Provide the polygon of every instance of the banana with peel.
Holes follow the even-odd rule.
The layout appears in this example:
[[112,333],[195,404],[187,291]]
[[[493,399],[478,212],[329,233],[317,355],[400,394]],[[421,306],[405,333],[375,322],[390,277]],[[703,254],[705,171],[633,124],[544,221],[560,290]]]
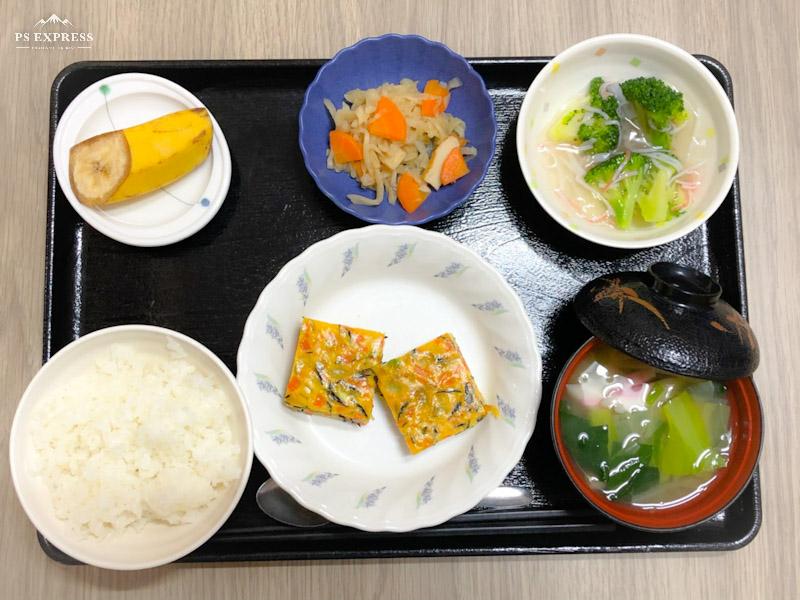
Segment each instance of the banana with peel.
[[152,192],[177,180],[191,172],[205,160],[210,150],[213,134],[211,119],[205,107],[175,112],[138,125],[97,135],[77,144],[70,149],[69,172],[71,187],[81,203],[91,206],[102,206],[126,200]]

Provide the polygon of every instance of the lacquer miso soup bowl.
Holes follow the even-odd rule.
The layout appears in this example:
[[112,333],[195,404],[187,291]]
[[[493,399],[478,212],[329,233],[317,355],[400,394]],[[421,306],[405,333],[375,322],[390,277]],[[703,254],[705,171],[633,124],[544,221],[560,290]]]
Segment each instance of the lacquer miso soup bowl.
[[751,375],[758,365],[759,353],[755,336],[744,318],[723,299],[721,287],[708,276],[691,268],[670,263],[656,263],[646,272],[615,273],[590,281],[577,295],[573,304],[580,321],[593,335],[573,355],[560,374],[552,398],[551,428],[555,450],[570,480],[587,501],[611,519],[628,526],[649,531],[675,531],[695,526],[724,511],[748,485],[756,468],[762,444],[762,408]]

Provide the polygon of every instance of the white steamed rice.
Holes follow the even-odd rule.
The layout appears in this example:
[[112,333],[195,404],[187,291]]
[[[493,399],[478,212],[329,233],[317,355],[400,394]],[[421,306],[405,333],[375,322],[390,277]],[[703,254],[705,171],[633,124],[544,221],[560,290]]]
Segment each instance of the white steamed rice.
[[138,530],[153,521],[173,525],[191,523],[241,477],[241,449],[233,434],[231,402],[217,380],[191,364],[181,346],[170,339],[162,353],[147,352],[128,344],[115,344],[97,355],[92,366],[78,373],[66,384],[42,401],[35,410],[31,432],[35,458],[34,466],[49,491],[56,516],[87,536],[101,537],[130,528]]

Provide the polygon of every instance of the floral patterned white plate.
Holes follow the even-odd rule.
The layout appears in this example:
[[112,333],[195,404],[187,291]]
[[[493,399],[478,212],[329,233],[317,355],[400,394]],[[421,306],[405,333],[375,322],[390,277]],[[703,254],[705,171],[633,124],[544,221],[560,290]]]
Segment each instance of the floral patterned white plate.
[[[246,323],[238,355],[238,379],[252,414],[255,454],[278,484],[303,505],[337,523],[371,531],[405,531],[436,525],[470,509],[499,484],[520,459],[534,428],[541,392],[541,362],[532,326],[520,301],[501,275],[472,251],[443,235],[418,228],[376,225],[344,232],[313,245],[286,265],[264,289]],[[409,453],[382,399],[376,401],[372,421],[362,428],[323,416],[311,416],[287,409],[282,403],[302,316],[381,331],[387,334],[383,360],[393,358],[443,333],[453,332],[485,398],[499,406],[501,418],[487,418],[478,425],[414,456]]]

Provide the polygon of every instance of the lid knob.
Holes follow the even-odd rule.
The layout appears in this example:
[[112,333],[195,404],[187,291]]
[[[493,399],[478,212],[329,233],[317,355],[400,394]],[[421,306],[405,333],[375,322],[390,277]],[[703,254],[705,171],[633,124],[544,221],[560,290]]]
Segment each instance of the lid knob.
[[720,298],[722,290],[720,285],[707,275],[693,268],[674,263],[661,262],[651,265],[648,271],[654,280],[650,287],[654,293],[680,304],[704,306],[714,305]]

